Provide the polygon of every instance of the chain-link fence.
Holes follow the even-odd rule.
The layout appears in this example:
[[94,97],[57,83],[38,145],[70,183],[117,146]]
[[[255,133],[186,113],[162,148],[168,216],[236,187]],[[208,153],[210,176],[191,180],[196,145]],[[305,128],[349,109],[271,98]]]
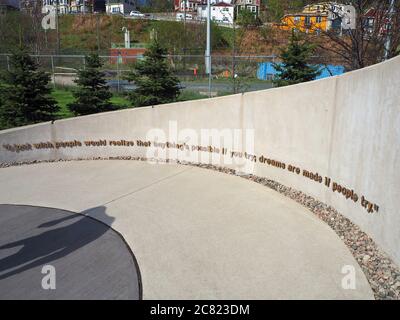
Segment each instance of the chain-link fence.
[[[228,56],[224,55],[212,56],[212,64],[211,87],[209,80],[209,76],[206,72],[205,65],[205,57],[201,55],[168,55],[166,58],[171,69],[181,82],[182,90],[198,95],[213,96],[266,89],[272,86],[270,77],[264,75],[260,77],[260,71],[265,63],[272,63],[276,60],[276,56]],[[85,55],[31,55],[39,64],[41,69],[51,74],[52,83],[53,87],[72,87],[77,76],[77,70],[85,68]],[[113,91],[124,92],[136,89],[134,83],[130,83],[125,79],[126,73],[132,69],[136,61],[143,58],[143,56],[129,56],[115,55],[113,56],[101,56],[103,64],[102,68],[108,84]],[[10,54],[0,54],[0,69],[10,69]]]

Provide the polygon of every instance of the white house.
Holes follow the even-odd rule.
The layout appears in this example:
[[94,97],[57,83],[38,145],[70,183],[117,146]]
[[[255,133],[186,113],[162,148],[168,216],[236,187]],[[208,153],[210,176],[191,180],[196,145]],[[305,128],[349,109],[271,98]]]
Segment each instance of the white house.
[[311,14],[315,15],[322,14],[326,14],[328,17],[328,24],[327,29],[337,29],[348,30],[355,29],[356,21],[357,16],[355,7],[352,5],[344,4],[333,2],[325,2],[323,3],[317,3],[305,6],[303,10],[303,13]]
[[111,14],[129,14],[131,11],[136,10],[136,4],[134,0],[107,0],[106,3],[106,13]]
[[341,28],[344,30],[351,30],[356,28],[356,21],[357,15],[355,7],[352,5],[347,5],[335,3],[334,2],[331,6],[331,15],[332,20],[338,19],[339,20],[341,24]]
[[[197,12],[199,6],[205,5],[207,4],[207,0],[174,0],[175,11],[179,11],[181,12],[185,11],[185,5],[186,7],[186,11],[189,12]],[[232,5],[234,0],[210,0],[210,5],[222,2],[224,2]]]
[[58,2],[57,4],[57,0],[44,0],[42,1],[42,5],[45,9],[46,8],[50,6],[57,7],[59,15],[60,14],[67,14],[71,11],[70,8],[70,1],[68,0],[58,0]]
[[223,3],[221,2],[229,4],[233,4],[233,1],[235,0],[210,0],[210,4],[213,5],[219,3]]
[[[217,22],[219,22],[233,24],[234,16],[234,5],[231,4],[226,2],[221,1],[211,5],[211,19]],[[208,15],[207,5],[201,5],[203,6],[198,6],[197,10],[198,18],[203,20],[207,19]]]

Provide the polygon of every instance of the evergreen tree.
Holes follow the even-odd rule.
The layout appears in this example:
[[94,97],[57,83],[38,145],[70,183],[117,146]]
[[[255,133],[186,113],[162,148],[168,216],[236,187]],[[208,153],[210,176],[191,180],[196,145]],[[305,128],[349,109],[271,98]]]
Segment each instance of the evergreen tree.
[[144,59],[137,62],[125,78],[132,83],[133,81],[137,88],[129,94],[129,98],[135,107],[162,104],[176,101],[180,93],[179,80],[172,73],[169,67],[165,56],[167,53],[166,49],[161,46],[157,40],[156,40],[151,43],[149,48],[144,54]]
[[280,56],[282,63],[274,64],[277,74],[276,78],[273,81],[274,85],[280,87],[314,80],[321,72],[318,67],[308,64],[309,61],[314,51],[315,46],[301,39],[301,37],[293,31],[287,48],[282,50]]
[[10,70],[6,71],[2,74],[0,88],[0,123],[3,128],[26,125],[44,121],[54,120],[56,113],[59,109],[54,99],[50,96],[51,88],[49,87],[50,75],[42,71],[38,70],[38,65],[31,57],[28,53],[25,48],[21,47],[13,53],[10,59]]
[[79,86],[73,93],[75,100],[75,102],[68,104],[68,108],[76,115],[85,115],[102,112],[111,111],[117,109],[110,101],[112,94],[106,82],[104,73],[99,70],[102,66],[101,60],[97,54],[92,54],[85,57],[85,68],[78,71],[78,78],[74,82]]

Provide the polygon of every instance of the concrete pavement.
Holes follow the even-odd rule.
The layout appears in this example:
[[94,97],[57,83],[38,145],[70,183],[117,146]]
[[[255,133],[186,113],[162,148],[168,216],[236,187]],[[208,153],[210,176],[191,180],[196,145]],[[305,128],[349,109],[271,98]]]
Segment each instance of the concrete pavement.
[[[199,168],[168,164],[152,165],[144,162],[128,161],[73,161],[69,162],[45,163],[0,169],[0,204],[25,204],[58,208],[84,213],[108,224],[122,234],[136,256],[142,277],[144,299],[373,299],[373,294],[364,275],[348,249],[331,229],[304,207],[263,186],[238,177]],[[342,268],[348,265],[355,267],[356,290],[347,290],[342,287]],[[103,213],[91,208],[104,207]]]
[[[83,215],[63,210],[30,206],[0,205],[0,299],[140,299],[140,274],[136,267],[135,260],[127,246],[121,237],[107,225]],[[97,211],[97,214],[103,216],[103,220],[111,224],[114,219],[106,214],[104,206],[91,209]],[[49,278],[51,271],[48,266],[54,270],[54,282]]]

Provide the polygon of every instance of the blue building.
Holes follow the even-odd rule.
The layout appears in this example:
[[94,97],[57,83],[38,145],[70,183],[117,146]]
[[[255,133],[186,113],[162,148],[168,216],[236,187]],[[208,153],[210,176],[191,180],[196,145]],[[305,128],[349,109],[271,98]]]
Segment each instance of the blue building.
[[[276,69],[274,67],[272,62],[262,62],[264,63],[259,63],[257,71],[257,78],[261,80],[270,80],[274,78],[274,77],[277,73]],[[321,74],[315,79],[321,79],[326,78],[332,76],[336,76],[345,73],[345,69],[343,66],[329,65],[318,65],[318,66],[321,71]],[[279,62],[278,65],[280,65]]]

